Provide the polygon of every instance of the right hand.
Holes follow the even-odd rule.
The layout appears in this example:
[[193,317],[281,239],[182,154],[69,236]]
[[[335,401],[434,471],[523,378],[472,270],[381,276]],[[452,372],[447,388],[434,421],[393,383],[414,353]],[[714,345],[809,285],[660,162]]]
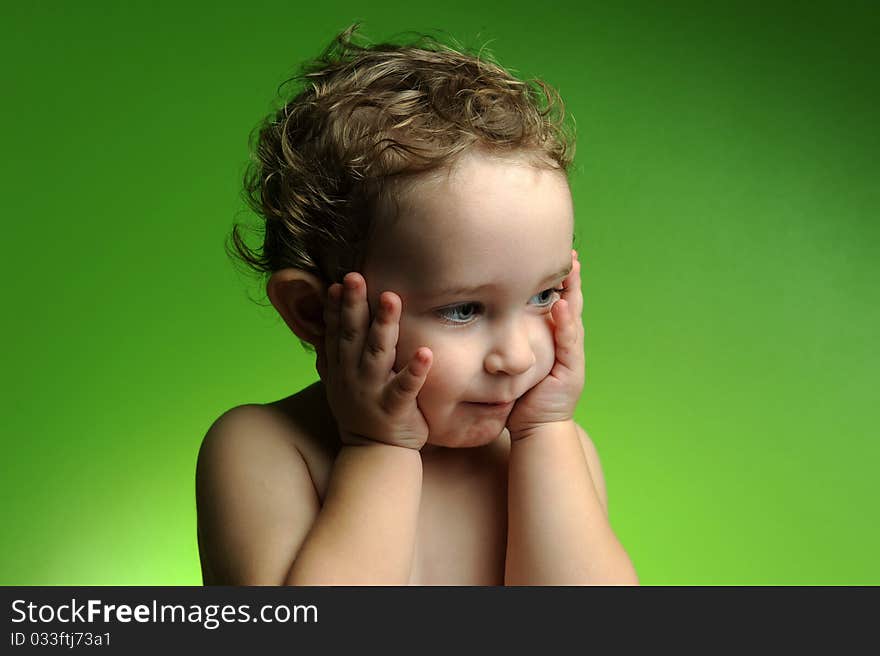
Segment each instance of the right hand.
[[325,387],[329,404],[337,423],[342,444],[364,445],[377,442],[419,450],[428,438],[428,426],[417,404],[417,396],[425,381],[432,362],[432,351],[426,347],[419,347],[402,371],[394,372],[402,302],[395,293],[386,291],[380,295],[377,315],[371,326],[365,279],[359,273],[351,272],[344,277],[343,284],[335,283],[328,288],[324,311],[325,332],[324,349],[318,348],[317,369]]

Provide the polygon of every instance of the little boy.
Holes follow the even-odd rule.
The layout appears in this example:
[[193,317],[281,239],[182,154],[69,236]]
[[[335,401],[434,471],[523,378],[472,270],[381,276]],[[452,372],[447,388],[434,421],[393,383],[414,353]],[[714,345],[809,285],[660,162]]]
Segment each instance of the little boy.
[[[418,585],[635,584],[636,572],[609,524],[602,471],[593,443],[572,417],[584,383],[582,301],[577,254],[572,250],[574,217],[567,177],[572,155],[559,121],[551,120],[556,93],[541,81],[532,89],[493,63],[430,41],[411,46],[353,44],[354,25],[339,35],[321,57],[303,70],[304,89],[264,124],[259,136],[257,166],[245,177],[250,203],[266,222],[262,252],[251,252],[233,231],[237,253],[268,278],[267,295],[292,332],[315,351],[319,381],[290,397],[264,405],[248,404],[228,410],[208,429],[197,464],[198,536],[204,583],[234,585],[414,584]],[[541,91],[549,106],[538,107]]]

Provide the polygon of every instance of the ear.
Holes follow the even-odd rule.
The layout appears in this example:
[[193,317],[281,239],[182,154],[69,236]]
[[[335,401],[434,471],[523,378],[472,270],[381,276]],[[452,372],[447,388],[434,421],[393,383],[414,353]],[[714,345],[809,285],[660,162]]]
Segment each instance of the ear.
[[267,295],[292,332],[300,338],[310,343],[319,350],[323,343],[324,330],[323,311],[327,285],[314,275],[299,269],[288,268],[274,272],[267,283]]

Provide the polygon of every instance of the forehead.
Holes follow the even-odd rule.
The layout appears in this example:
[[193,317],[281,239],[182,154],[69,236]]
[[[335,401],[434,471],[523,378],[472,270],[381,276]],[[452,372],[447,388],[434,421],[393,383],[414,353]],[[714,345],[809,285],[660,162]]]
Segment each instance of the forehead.
[[530,278],[552,273],[569,263],[573,232],[573,207],[566,177],[559,171],[536,167],[524,161],[470,155],[446,175],[433,177],[423,183],[416,182],[400,200],[398,214],[391,219],[378,218],[365,273],[403,290],[410,289],[486,284],[502,279],[514,284],[535,285],[537,281]]

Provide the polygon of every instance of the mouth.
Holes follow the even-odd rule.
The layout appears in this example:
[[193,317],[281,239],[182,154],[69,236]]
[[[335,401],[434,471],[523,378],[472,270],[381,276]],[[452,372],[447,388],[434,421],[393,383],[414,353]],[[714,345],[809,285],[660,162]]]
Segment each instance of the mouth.
[[489,411],[503,412],[512,409],[515,401],[509,401],[505,402],[467,402],[467,405],[472,406],[478,409]]

